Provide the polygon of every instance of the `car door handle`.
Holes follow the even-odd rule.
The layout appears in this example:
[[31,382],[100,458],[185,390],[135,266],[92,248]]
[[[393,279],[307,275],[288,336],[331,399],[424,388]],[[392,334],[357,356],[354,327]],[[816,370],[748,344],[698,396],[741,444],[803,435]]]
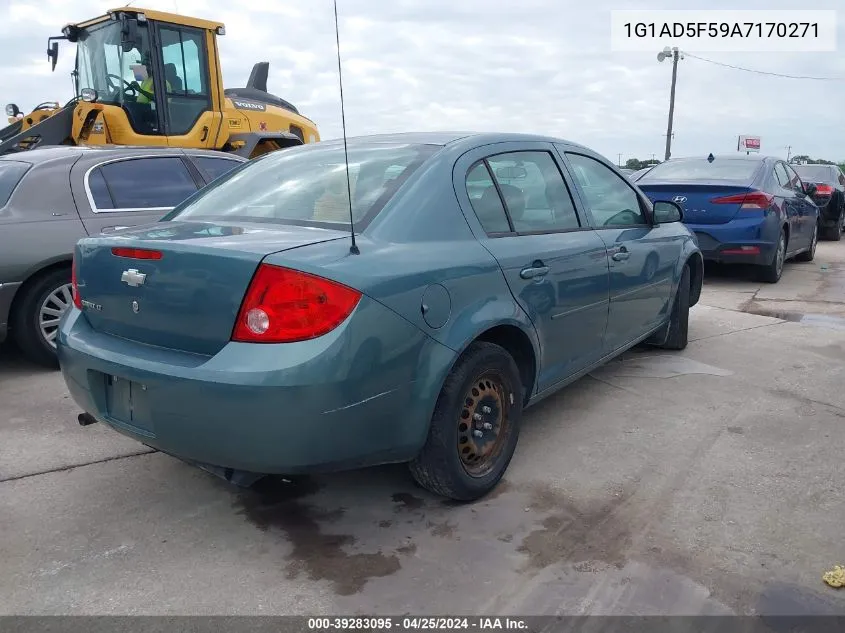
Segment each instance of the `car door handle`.
[[530,279],[545,276],[549,271],[549,267],[542,265],[534,265],[536,266],[529,267],[522,269],[520,273],[520,277],[524,279]]
[[110,227],[106,227],[102,228],[101,233],[109,233],[115,231],[122,230],[120,229],[130,228],[127,226],[108,226]]
[[625,247],[622,247],[613,252],[611,256],[614,261],[623,261],[629,258],[630,254]]

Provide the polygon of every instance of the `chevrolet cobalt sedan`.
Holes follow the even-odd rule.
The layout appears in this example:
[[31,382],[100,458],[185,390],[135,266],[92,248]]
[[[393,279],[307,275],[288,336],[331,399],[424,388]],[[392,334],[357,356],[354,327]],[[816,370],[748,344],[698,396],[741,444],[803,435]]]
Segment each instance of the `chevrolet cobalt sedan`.
[[676,203],[648,200],[605,158],[582,146],[552,138],[512,134],[442,134],[427,133],[350,138],[347,162],[343,142],[324,142],[269,154],[236,168],[178,206],[159,222],[80,240],[73,256],[73,307],[63,318],[58,339],[60,366],[83,423],[99,422],[150,446],[243,485],[264,474],[299,474],[405,461],[417,483],[435,493],[461,501],[477,499],[497,485],[515,452],[523,410],[640,342],[678,351],[686,346],[689,308],[699,300],[703,259]]

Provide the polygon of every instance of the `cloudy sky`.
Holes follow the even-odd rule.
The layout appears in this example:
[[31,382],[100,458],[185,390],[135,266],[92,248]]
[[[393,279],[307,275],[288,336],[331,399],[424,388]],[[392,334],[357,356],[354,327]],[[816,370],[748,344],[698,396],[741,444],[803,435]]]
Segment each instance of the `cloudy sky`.
[[[688,57],[679,64],[673,156],[736,151],[737,134],[760,134],[764,153],[786,156],[787,151],[835,160],[845,159],[845,8],[841,0],[811,0],[798,6],[793,0],[716,0],[683,2],[658,0],[338,0],[348,133],[352,135],[405,130],[500,130],[545,133],[586,144],[612,159],[663,157],[672,64],[658,62],[654,53],[610,52],[610,10],[615,9],[735,8],[740,9],[840,9],[836,53],[712,53],[688,51],[716,61],[770,72],[843,78],[825,82],[779,78],[728,69]],[[225,87],[244,86],[253,62],[270,61],[269,90],[292,102],[317,123],[325,140],[341,134],[332,2],[328,0],[268,0],[261,8],[237,10],[235,4],[202,0],[136,0],[132,5],[181,13],[225,22],[228,33],[220,41]],[[46,57],[46,40],[65,24],[98,15],[121,2],[90,0],[0,0],[0,103],[16,102],[23,110],[47,100],[65,101],[71,97],[72,46],[64,43],[55,73],[51,73]]]

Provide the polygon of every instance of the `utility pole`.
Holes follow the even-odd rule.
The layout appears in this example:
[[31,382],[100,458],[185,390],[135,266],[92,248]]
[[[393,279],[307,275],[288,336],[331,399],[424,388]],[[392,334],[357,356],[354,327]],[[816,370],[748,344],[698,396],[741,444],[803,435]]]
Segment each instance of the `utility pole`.
[[621,169],[622,166],[621,161],[622,153],[619,153],[618,156],[618,165]]
[[658,61],[662,62],[669,57],[673,59],[672,77],[670,93],[670,100],[665,149],[665,156],[664,160],[669,161],[671,154],[671,147],[674,111],[678,61],[683,58],[680,54],[678,47],[670,49],[667,47],[658,54]]
[[787,154],[787,162],[788,164],[790,159],[791,153],[791,145],[789,146],[787,146],[788,153]]

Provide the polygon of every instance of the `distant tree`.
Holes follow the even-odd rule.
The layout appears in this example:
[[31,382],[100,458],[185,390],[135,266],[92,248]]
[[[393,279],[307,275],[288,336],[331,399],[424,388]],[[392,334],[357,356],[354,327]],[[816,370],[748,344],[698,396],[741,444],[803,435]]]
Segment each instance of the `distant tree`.
[[660,161],[651,159],[643,161],[636,158],[632,158],[627,160],[625,164],[625,168],[635,170],[635,171],[649,167],[660,163]]
[[823,159],[814,159],[807,155],[796,155],[790,159],[790,162],[796,164],[821,164],[832,165],[836,164],[836,162]]

